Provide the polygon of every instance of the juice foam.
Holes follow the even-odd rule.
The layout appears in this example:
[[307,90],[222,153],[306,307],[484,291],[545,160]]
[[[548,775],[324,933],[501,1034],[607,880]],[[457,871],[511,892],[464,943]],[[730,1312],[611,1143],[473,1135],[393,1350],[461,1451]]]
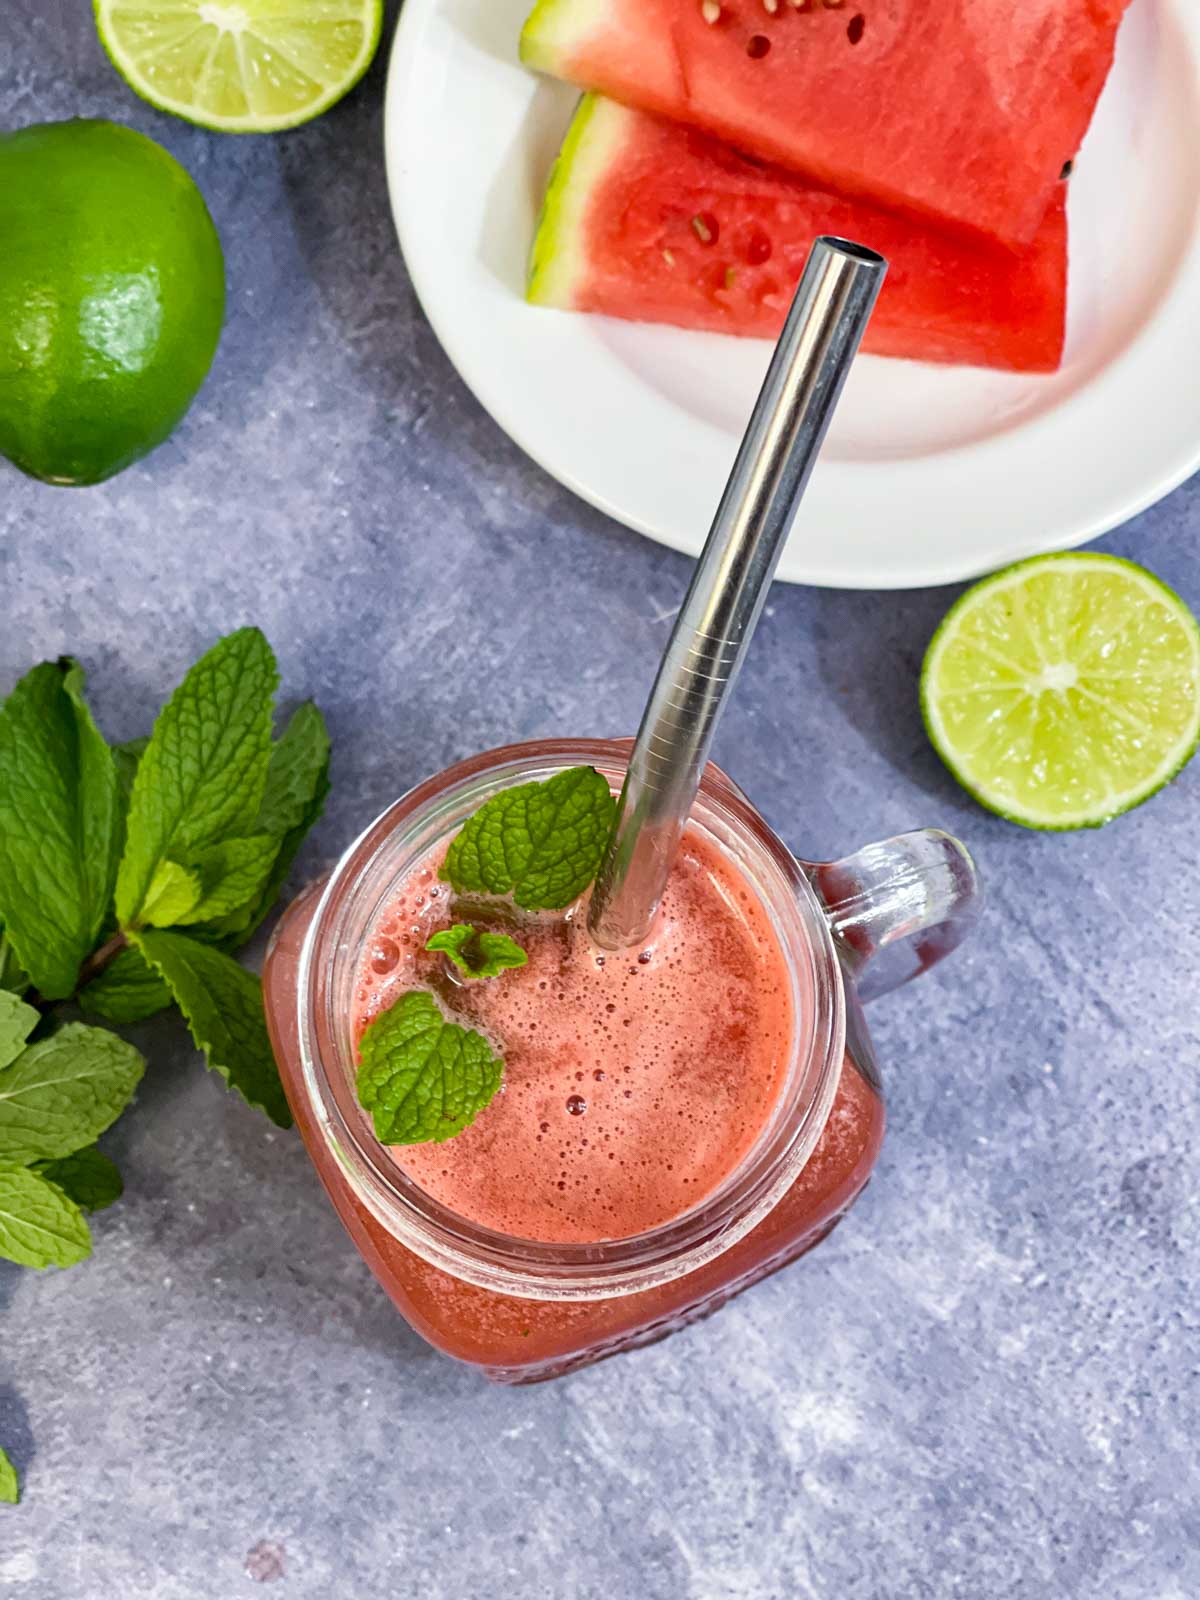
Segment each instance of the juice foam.
[[[354,1026],[357,1038],[372,1018],[413,987],[435,992],[449,1017],[486,1034],[507,1063],[501,1091],[470,1128],[446,1143],[393,1148],[396,1163],[434,1199],[471,1221],[509,1234],[554,1243],[580,1243],[628,1237],[677,1217],[706,1199],[738,1167],[771,1117],[786,1078],[796,1022],[788,966],[767,913],[748,882],[710,839],[688,829],[647,947],[634,955],[603,955],[587,938],[585,902],[566,916],[521,917],[506,906],[456,899],[436,876],[445,848],[430,855],[397,887],[368,939],[356,980]],[[423,950],[432,934],[458,920],[506,930],[528,951],[528,965],[494,980],[456,983],[443,957]]]

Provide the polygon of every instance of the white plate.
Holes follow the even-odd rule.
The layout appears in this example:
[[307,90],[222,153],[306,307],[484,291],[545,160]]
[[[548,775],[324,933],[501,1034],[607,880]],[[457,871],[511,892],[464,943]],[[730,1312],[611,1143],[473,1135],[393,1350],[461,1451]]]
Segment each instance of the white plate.
[[[1115,526],[1169,491],[1200,465],[1200,0],[1136,0],[1123,25],[1116,64],[1071,183],[1072,265],[1067,359],[1058,375],[1027,377],[864,357],[858,362],[781,562],[781,578],[849,588],[897,588],[957,581],[1033,553],[1076,545]],[[385,139],[391,197],[406,263],[429,320],[465,381],[505,431],[558,480],[623,523],[685,552],[699,552],[768,359],[769,344],[532,308],[522,298],[525,260],[548,171],[577,97],[573,89],[528,74],[517,60],[517,38],[529,0],[405,0],[387,83]]]

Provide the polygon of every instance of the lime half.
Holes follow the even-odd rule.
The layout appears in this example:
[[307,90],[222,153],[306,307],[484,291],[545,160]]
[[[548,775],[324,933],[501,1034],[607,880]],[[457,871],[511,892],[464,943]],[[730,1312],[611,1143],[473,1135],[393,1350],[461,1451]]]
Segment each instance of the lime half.
[[138,94],[160,108],[211,129],[236,132],[271,132],[297,125],[323,113],[359,80],[375,54],[382,24],[382,0],[94,0],[98,35],[119,73]]
[[1029,559],[976,584],[952,607],[928,647],[921,678],[922,709],[929,738],[954,776],[982,805],[1017,823],[1040,830],[1097,827],[1146,800],[1183,768],[1200,741],[1200,625],[1178,596],[1143,567],[1113,556],[1070,553]]

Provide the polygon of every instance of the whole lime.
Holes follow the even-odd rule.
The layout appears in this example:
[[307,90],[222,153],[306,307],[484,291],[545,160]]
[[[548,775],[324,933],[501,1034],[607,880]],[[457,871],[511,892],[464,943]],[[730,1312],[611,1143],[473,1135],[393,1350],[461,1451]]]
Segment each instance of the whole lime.
[[94,484],[125,468],[165,440],[187,411],[211,365],[221,330],[226,293],[220,240],[198,188],[177,161],[154,141],[127,127],[100,120],[72,120],[27,127],[0,137],[0,452],[30,475],[58,484]]

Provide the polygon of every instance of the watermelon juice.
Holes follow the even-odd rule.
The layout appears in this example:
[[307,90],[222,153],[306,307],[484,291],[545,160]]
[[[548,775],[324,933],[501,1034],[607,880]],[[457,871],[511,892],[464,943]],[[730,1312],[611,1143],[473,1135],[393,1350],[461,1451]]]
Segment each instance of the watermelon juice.
[[[310,1154],[341,1218],[377,1277],[409,1322],[434,1345],[506,1382],[536,1381],[658,1337],[706,1312],[813,1246],[837,1221],[866,1182],[881,1144],[885,1113],[860,1012],[811,882],[733,785],[709,769],[659,914],[643,950],[614,955],[591,944],[584,900],[564,912],[527,916],[497,902],[456,898],[437,872],[456,828],[497,789],[587,762],[619,786],[628,745],[560,741],[493,752],[444,773],[395,804],[351,849],[329,882],[300,897],[279,926],[264,974],[268,1021],[285,1086]],[[372,1018],[414,987],[433,992],[447,1015],[485,1034],[506,1063],[502,1089],[469,1128],[446,1142],[385,1148],[353,1095],[357,1041]],[[517,936],[529,962],[495,980],[468,981],[424,945],[437,930],[464,919]]]

